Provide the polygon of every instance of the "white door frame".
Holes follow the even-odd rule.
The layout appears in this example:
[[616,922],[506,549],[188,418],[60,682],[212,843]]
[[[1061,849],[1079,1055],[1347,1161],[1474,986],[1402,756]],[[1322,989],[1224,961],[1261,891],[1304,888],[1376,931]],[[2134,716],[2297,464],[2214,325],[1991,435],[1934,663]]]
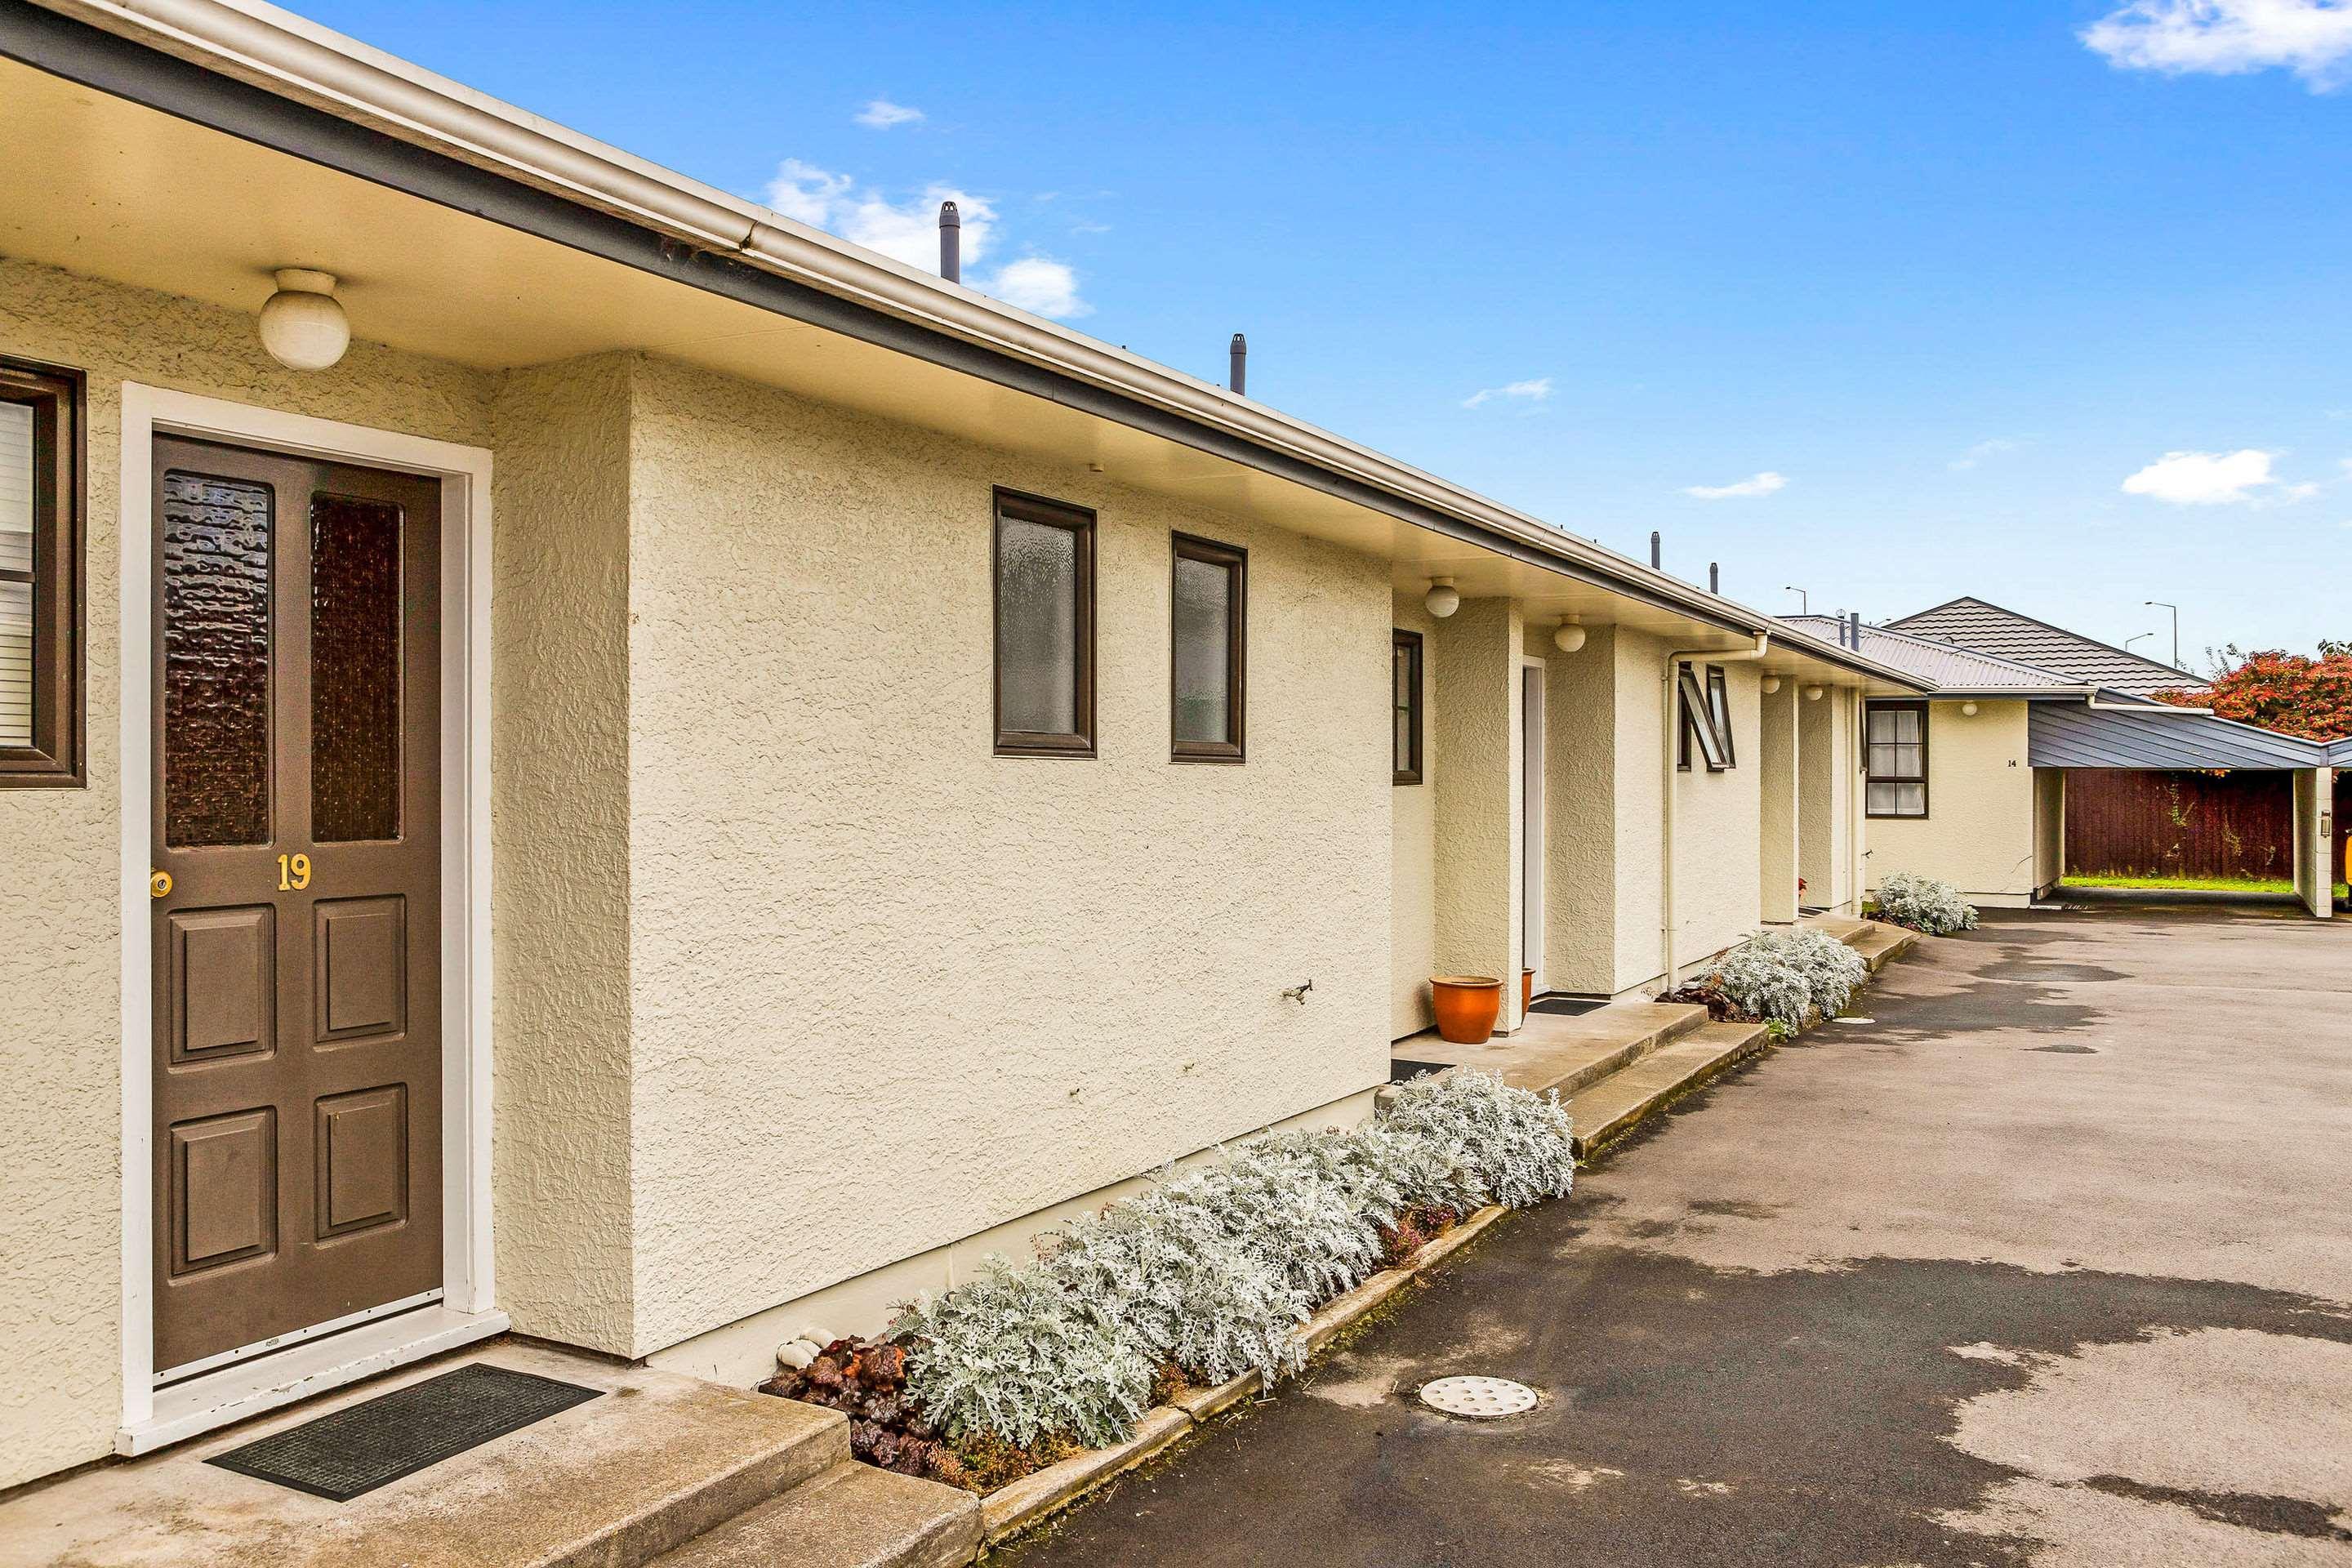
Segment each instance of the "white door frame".
[[1546,829],[1548,815],[1548,776],[1546,751],[1548,665],[1545,659],[1522,654],[1517,658],[1520,687],[1517,696],[1523,751],[1520,787],[1522,827],[1521,885],[1521,966],[1535,970],[1534,988],[1538,994],[1544,989],[1547,941],[1546,878]]
[[[122,1175],[122,1417],[116,1451],[138,1453],[507,1328],[495,1306],[490,1199],[490,454],[488,450],[126,382],[121,387],[120,625]],[[442,486],[442,962],[444,1270],[440,1302],[322,1337],[309,1329],[283,1338],[294,1343],[156,1390],[152,1355],[152,977],[150,892],[152,756],[152,443],[159,431],[403,470],[438,479]]]

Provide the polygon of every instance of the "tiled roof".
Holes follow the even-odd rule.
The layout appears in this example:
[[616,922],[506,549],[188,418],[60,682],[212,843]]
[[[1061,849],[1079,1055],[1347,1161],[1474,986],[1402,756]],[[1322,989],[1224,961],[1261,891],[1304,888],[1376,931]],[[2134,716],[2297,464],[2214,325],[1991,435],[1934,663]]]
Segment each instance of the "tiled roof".
[[[2012,660],[1967,649],[1946,642],[1888,627],[1862,626],[1860,653],[1912,675],[1922,677],[1939,689],[1965,691],[2015,689],[2020,691],[2080,689],[2084,680]],[[1780,617],[1789,625],[1827,640],[1839,640],[1837,617],[1808,615]]]
[[1973,597],[1964,597],[1889,623],[1887,627],[2050,671],[2075,683],[2095,683],[2104,688],[2145,696],[2161,690],[2195,687],[2197,679],[2185,672]]

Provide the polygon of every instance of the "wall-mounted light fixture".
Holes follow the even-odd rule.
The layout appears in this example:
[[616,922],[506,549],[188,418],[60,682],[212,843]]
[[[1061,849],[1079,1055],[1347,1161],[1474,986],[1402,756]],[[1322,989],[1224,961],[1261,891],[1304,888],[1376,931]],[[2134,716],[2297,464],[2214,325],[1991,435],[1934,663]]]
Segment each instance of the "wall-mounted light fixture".
[[1775,675],[1767,675],[1761,679],[1760,687],[1763,693],[1769,695],[1777,693],[1782,684],[1780,677]]
[[1565,653],[1575,653],[1585,646],[1588,635],[1578,615],[1570,614],[1563,618],[1553,633],[1553,640],[1557,647]]
[[258,334],[265,350],[280,363],[294,370],[317,371],[331,367],[343,356],[350,341],[350,328],[343,310],[334,296],[339,282],[333,274],[315,269],[290,267],[274,271],[278,289],[262,306],[258,319]]
[[1809,701],[1818,700],[1822,697],[1824,689],[1822,686],[1814,685],[1804,688],[1804,697]]
[[1972,717],[1976,716],[1979,711],[1979,706],[1977,702],[1971,700],[1961,703],[1960,711],[1964,716]]
[[1453,584],[1451,576],[1437,576],[1431,579],[1431,586],[1424,597],[1424,605],[1430,615],[1440,619],[1449,617],[1458,610],[1462,597]]

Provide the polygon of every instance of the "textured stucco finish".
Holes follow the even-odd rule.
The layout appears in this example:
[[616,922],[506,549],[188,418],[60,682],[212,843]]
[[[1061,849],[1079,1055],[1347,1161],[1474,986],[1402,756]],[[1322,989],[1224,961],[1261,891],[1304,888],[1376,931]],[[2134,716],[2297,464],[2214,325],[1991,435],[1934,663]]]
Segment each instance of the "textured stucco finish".
[[1830,688],[1817,700],[1802,700],[1800,722],[1801,821],[1800,873],[1807,881],[1806,906],[1843,910],[1854,900],[1852,844],[1862,818],[1856,797],[1859,763],[1855,742],[1859,700],[1852,691]]
[[[1732,717],[1735,767],[1711,773],[1695,755],[1691,771],[1676,774],[1675,873],[1676,962],[1685,967],[1738,942],[1753,931],[1758,921],[1761,749],[1757,704],[1759,677],[1754,663],[1724,665]],[[1614,642],[1619,795],[1616,853],[1620,875],[1613,993],[1663,981],[1661,879],[1664,807],[1660,777],[1675,742],[1661,704],[1667,641],[1622,627]],[[1702,654],[1691,660],[1704,687],[1707,660]]]
[[1423,634],[1423,760],[1421,784],[1391,787],[1391,946],[1390,951],[1390,1035],[1398,1039],[1430,1026],[1433,1023],[1427,982],[1435,972],[1436,778],[1441,765],[1434,719],[1436,696],[1433,675],[1441,652],[1435,635],[1439,622],[1426,612],[1420,595],[1399,592],[1392,596],[1392,627]]
[[1866,887],[1874,891],[1884,876],[1904,870],[1949,881],[1973,899],[2023,903],[2032,893],[2035,871],[2034,782],[2028,762],[2028,703],[2021,701],[1979,701],[1976,715],[1964,715],[1958,702],[1934,701],[1927,706],[1928,816],[1922,818],[1870,817]]
[[1782,677],[1776,692],[1765,693],[1759,683],[1759,915],[1766,922],[1787,923],[1799,916],[1798,782],[1801,683]]
[[633,1101],[629,950],[629,449],[635,361],[614,354],[509,375],[495,401],[493,738],[494,946],[494,1228],[499,1301],[520,1331],[623,1355],[634,1351],[629,1135]]
[[[1386,564],[1236,516],[1183,509],[1091,475],[993,452],[658,362],[640,362],[633,405],[630,585],[630,926],[635,1096],[631,1137],[636,1351],[643,1353],[1385,1080],[1391,841],[1385,711],[1391,595]],[[1001,759],[991,753],[991,485],[1001,483],[1098,508],[1098,759]],[[1170,530],[1193,531],[1250,550],[1248,763],[1179,766],[1168,761]],[[1278,993],[1313,978],[1304,1007]]]
[[2034,795],[2035,893],[2038,897],[2061,880],[2063,874],[2064,798],[2065,772],[2062,769],[2034,769],[2032,784]]
[[[480,374],[355,342],[341,365],[311,375],[285,371],[260,353],[250,315],[14,261],[0,260],[0,353],[80,369],[89,378],[85,537],[88,788],[0,791],[0,988],[11,1016],[3,1055],[11,1091],[0,1106],[0,1142],[10,1151],[6,1204],[0,1205],[0,1335],[14,1370],[0,1384],[0,1486],[107,1453],[121,1415],[121,1151],[119,620],[121,385],[125,380],[438,438],[481,445],[488,435],[490,381]],[[268,279],[256,277],[255,304],[268,295]]]
[[1529,652],[1546,658],[1546,932],[1543,975],[1549,989],[1605,994],[1616,990],[1613,957],[1621,868],[1616,865],[1614,836],[1620,790],[1614,705],[1619,699],[1614,652],[1617,627],[1591,627],[1585,647],[1571,655],[1553,647],[1549,626],[1538,625],[1528,631]]
[[1449,764],[1439,781],[1436,798],[1437,831],[1435,969],[1443,974],[1497,977],[1504,982],[1499,1029],[1515,1028],[1518,1010],[1521,751],[1519,652],[1523,645],[1522,619],[1517,601],[1498,597],[1465,600],[1454,616],[1440,623],[1435,639],[1442,648],[1435,729]]

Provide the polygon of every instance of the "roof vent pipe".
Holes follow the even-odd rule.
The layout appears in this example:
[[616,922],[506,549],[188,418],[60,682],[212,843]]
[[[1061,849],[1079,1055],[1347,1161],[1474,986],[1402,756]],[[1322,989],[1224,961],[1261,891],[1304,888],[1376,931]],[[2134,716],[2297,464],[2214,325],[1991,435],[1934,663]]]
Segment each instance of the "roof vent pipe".
[[1711,562],[1709,565],[1708,577],[1708,590],[1711,595],[1719,595],[1719,563]]
[[1848,646],[1859,653],[1861,647],[1860,634],[1862,618],[1859,611],[1851,612]]
[[1650,563],[1653,570],[1662,570],[1661,533],[1654,530],[1650,538]]
[[1229,388],[1235,395],[1245,395],[1247,344],[1244,333],[1236,332],[1232,335],[1229,349]]
[[957,204],[951,200],[942,202],[939,212],[940,274],[948,282],[960,282],[960,239],[961,219]]

